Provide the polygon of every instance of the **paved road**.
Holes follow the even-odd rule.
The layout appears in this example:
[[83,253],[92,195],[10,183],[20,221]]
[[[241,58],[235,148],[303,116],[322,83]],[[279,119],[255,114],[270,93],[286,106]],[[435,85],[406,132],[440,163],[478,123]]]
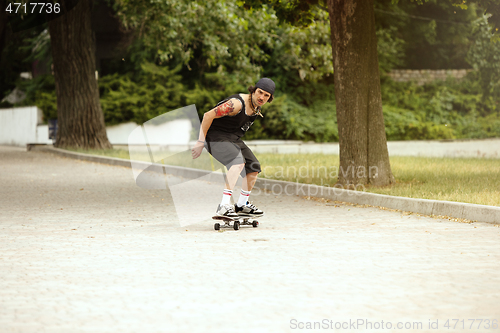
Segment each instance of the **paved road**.
[[[263,193],[252,195],[254,202],[268,212],[257,229],[214,231],[210,219],[180,228],[171,196],[167,190],[146,190],[136,186],[130,169],[83,162],[15,148],[0,147],[0,332],[265,332],[322,331],[314,322],[319,322],[328,332],[500,332],[500,328],[487,330],[485,322],[475,321],[472,330],[468,319],[500,320],[500,229],[491,224],[466,224],[369,208],[362,208],[308,200],[297,197],[278,197]],[[220,185],[200,181],[193,193],[193,211],[199,196],[220,196]],[[446,319],[463,319],[454,330],[445,328]],[[408,327],[421,321],[421,329],[395,329],[399,322]],[[437,329],[429,329],[429,319],[433,324]],[[317,329],[308,331],[308,323]]]

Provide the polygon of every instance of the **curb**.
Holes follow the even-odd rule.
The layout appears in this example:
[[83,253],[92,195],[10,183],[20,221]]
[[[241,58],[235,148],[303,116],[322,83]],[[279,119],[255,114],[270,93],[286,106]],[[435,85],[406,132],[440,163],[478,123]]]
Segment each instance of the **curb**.
[[[279,194],[316,197],[337,201],[374,206],[429,215],[449,216],[455,218],[488,223],[500,223],[500,207],[465,203],[424,199],[418,199],[347,190],[338,188],[259,178],[255,184],[255,188],[268,191],[274,194]],[[27,150],[52,153],[61,156],[91,162],[133,168],[130,160],[71,152],[49,146],[32,146]],[[158,164],[139,161],[134,161],[134,167],[143,170],[154,165],[168,174],[185,178],[192,179],[210,175],[208,181],[221,182],[221,173],[196,169]]]

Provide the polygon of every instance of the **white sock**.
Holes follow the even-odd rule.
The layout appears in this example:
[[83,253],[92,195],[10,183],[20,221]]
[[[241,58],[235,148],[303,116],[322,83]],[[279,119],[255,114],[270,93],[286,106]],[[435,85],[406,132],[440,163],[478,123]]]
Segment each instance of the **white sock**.
[[233,191],[228,189],[224,189],[221,204],[222,205],[230,204],[231,202],[231,198]]
[[245,206],[248,201],[248,199],[250,195],[251,191],[246,191],[242,189],[240,195],[239,199],[237,203],[237,206],[240,207]]

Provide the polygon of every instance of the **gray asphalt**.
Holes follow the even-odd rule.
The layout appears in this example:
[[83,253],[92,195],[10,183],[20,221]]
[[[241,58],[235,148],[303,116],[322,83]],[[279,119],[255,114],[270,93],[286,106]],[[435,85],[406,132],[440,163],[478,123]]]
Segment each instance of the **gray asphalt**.
[[[209,215],[181,228],[178,218],[184,210],[175,208],[173,196],[168,190],[148,190],[136,186],[130,169],[67,159],[40,152],[26,152],[21,148],[0,147],[0,332],[273,332],[308,331],[352,332],[365,331],[388,332],[497,332],[500,318],[500,228],[492,224],[467,224],[392,211],[357,207],[296,197],[275,196],[265,192],[252,193],[251,200],[266,212],[259,227],[215,232]],[[191,196],[184,200],[193,212],[205,210],[204,202],[218,202],[222,189],[220,184],[194,179],[183,186]],[[451,329],[444,327],[448,318]]]

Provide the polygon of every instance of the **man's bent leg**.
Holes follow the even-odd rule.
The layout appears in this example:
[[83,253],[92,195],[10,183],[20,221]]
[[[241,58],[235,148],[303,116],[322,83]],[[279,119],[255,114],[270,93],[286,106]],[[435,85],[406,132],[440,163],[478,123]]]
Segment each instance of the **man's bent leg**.
[[235,165],[232,165],[226,174],[225,181],[226,185],[226,189],[228,189],[232,191],[245,165],[243,164],[239,164]]
[[226,174],[225,179],[225,187],[220,205],[218,206],[216,214],[220,216],[224,216],[233,218],[239,216],[234,212],[234,207],[230,204],[231,202],[232,191],[238,179],[238,178],[244,167],[244,164],[237,164],[231,166]]
[[247,174],[243,177],[242,189],[239,200],[235,207],[235,212],[240,215],[249,216],[259,216],[265,213],[254,205],[249,203],[248,199],[257,179],[258,172],[252,172]]
[[246,191],[252,191],[253,188],[256,182],[258,176],[258,172],[251,172],[253,173],[248,173],[243,179],[242,185],[242,189]]

